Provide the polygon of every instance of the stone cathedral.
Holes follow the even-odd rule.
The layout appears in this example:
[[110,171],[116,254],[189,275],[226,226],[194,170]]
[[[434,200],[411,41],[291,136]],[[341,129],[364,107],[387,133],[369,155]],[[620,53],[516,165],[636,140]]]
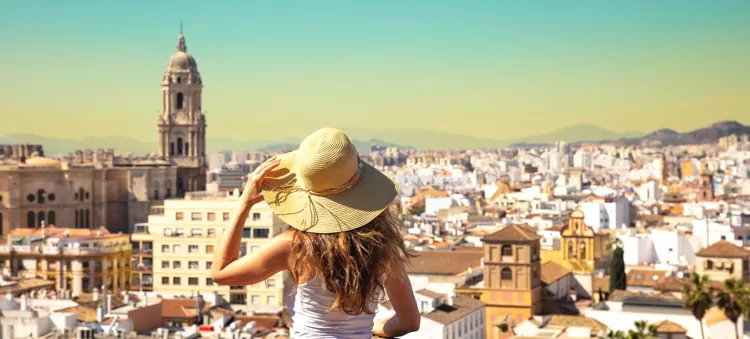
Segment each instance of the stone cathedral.
[[90,229],[104,227],[113,232],[129,233],[136,223],[147,221],[149,213],[158,213],[164,199],[184,196],[185,192],[206,190],[206,122],[202,107],[202,93],[203,83],[194,58],[188,53],[184,35],[180,33],[176,51],[169,59],[161,81],[163,103],[157,121],[158,149],[146,156],[138,157],[127,154],[116,154],[114,150],[80,150],[61,158],[45,157],[42,145],[0,145],[0,239],[13,229],[54,225],[61,227]]

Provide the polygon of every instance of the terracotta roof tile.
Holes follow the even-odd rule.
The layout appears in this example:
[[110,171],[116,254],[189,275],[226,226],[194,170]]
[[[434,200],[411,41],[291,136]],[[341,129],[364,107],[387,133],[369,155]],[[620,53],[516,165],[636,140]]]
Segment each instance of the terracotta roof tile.
[[479,268],[481,264],[481,260],[484,254],[482,251],[422,251],[414,253],[418,255],[410,260],[410,264],[406,269],[409,274],[458,275],[465,271],[470,267],[475,268]]
[[654,324],[657,333],[680,333],[684,334],[688,332],[685,328],[678,324],[668,320],[665,320]]
[[531,228],[532,227],[513,224],[514,225],[509,225],[498,231],[487,236],[483,237],[482,241],[497,242],[535,242],[542,238]]
[[430,298],[435,299],[439,298],[443,296],[444,295],[427,289],[422,289],[414,293]]
[[627,286],[640,287],[654,287],[659,281],[668,277],[669,271],[660,270],[642,269],[631,269],[627,274]]
[[600,322],[595,319],[583,316],[565,315],[552,315],[549,321],[544,324],[545,328],[546,326],[573,327],[583,327],[592,329],[592,334],[597,333],[603,333],[607,331],[608,327],[604,324]]
[[473,298],[461,295],[455,295],[452,301],[452,305],[448,305],[444,304],[438,307],[432,312],[422,315],[424,317],[442,324],[447,325],[452,323],[485,306],[485,304],[480,301]]
[[702,257],[725,258],[746,258],[750,257],[750,251],[747,250],[741,247],[739,247],[728,241],[723,240],[715,243],[707,247],[696,253],[696,255]]
[[[189,318],[197,316],[196,307],[197,303],[196,299],[162,299],[161,303],[162,307],[162,316],[166,318]],[[203,311],[207,310],[212,304],[209,302],[205,302]]]
[[546,284],[551,284],[559,280],[571,272],[569,269],[554,262],[550,261],[541,264],[541,280]]

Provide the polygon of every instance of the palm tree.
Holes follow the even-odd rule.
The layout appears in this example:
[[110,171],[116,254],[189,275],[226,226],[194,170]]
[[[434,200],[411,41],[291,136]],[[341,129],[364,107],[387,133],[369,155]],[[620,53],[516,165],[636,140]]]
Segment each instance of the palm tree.
[[627,338],[624,332],[620,331],[614,331],[610,330],[606,336],[603,338],[608,339],[627,339]]
[[743,312],[743,308],[746,304],[746,301],[748,294],[743,285],[743,281],[738,279],[726,279],[724,283],[724,287],[716,291],[717,302],[717,306],[722,309],[726,317],[734,324],[735,334],[736,338],[740,339],[737,323]]
[[635,330],[629,330],[627,336],[628,339],[654,339],[658,338],[656,330],[656,326],[647,324],[647,321],[636,321],[635,324]]
[[702,321],[707,311],[712,305],[712,298],[708,286],[708,276],[704,275],[702,276],[694,272],[691,276],[691,283],[683,285],[683,295],[684,307],[689,310],[700,323],[701,333],[701,337],[705,339],[703,323]]

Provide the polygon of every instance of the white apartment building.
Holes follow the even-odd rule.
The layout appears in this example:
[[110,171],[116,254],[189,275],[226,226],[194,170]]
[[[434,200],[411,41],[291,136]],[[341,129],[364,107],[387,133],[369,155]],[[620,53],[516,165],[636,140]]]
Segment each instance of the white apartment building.
[[616,229],[630,226],[630,203],[625,197],[617,197],[603,201],[582,202],[580,206],[585,216],[584,224],[591,226],[597,232],[601,229]]
[[703,240],[701,237],[672,230],[655,229],[648,233],[637,233],[633,230],[628,234],[619,237],[623,244],[624,256],[624,261],[626,265],[670,265],[693,266],[696,264],[696,257],[695,253],[699,251],[703,248]]
[[[427,289],[423,289],[415,292],[415,298],[421,315],[420,330],[400,337],[406,339],[484,339],[484,317],[485,306],[482,302],[473,298],[461,295],[456,295],[452,292],[443,294]],[[380,304],[376,318],[388,317],[395,314],[389,301]]]
[[[166,199],[164,205],[153,209],[147,223],[137,224],[135,233],[130,236],[134,249],[133,266],[141,268],[133,272],[134,289],[152,290],[158,292],[192,294],[198,292],[202,294],[218,293],[232,304],[245,304],[253,306],[282,306],[284,281],[288,275],[286,271],[280,272],[263,282],[249,286],[219,286],[211,280],[212,259],[221,235],[227,227],[239,199],[238,194],[231,195],[224,193],[191,192],[183,199]],[[274,236],[288,229],[288,226],[275,216],[265,202],[254,206],[250,212],[242,233],[240,256],[256,250]]]

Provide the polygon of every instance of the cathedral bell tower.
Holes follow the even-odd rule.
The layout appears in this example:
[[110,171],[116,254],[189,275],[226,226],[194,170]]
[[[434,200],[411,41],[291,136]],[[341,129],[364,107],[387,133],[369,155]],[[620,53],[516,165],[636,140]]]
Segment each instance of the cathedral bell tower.
[[202,108],[202,93],[203,83],[195,60],[187,51],[187,46],[181,29],[175,53],[170,57],[161,82],[162,94],[162,108],[158,118],[159,144],[158,154],[178,166],[177,191],[179,197],[187,191],[205,190],[206,170],[206,120]]

